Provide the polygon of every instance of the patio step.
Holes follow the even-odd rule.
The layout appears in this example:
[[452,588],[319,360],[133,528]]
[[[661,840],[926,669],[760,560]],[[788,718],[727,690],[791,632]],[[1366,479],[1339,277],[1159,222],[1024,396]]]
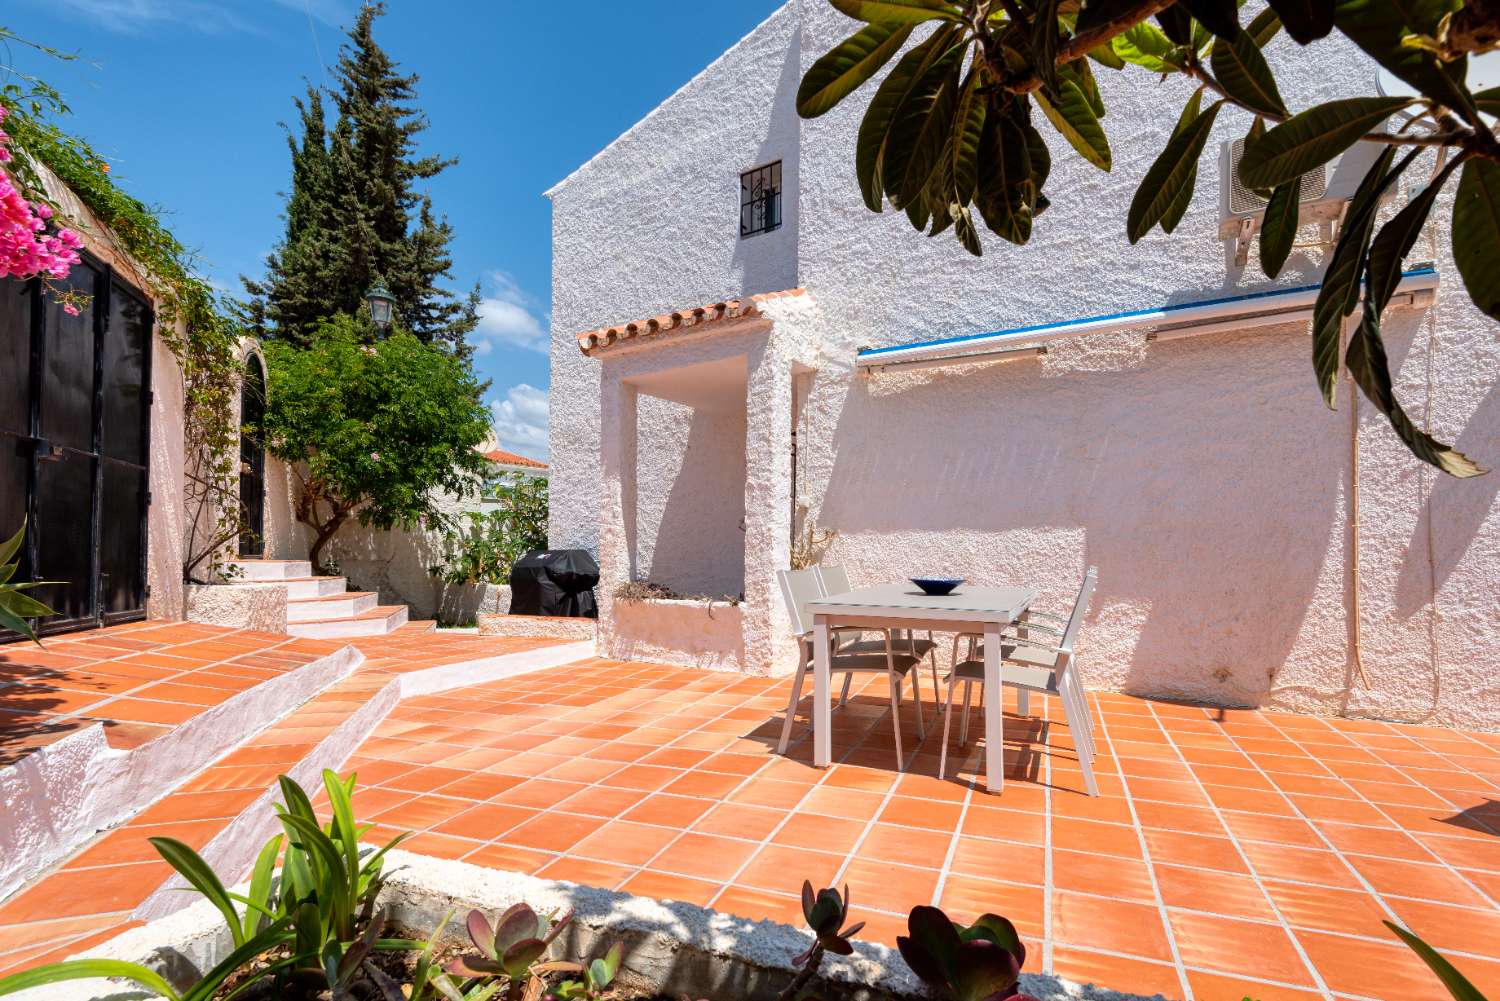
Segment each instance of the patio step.
[[326,639],[385,635],[395,631],[407,622],[409,613],[406,605],[392,606],[377,606],[353,615],[329,617],[292,622],[288,621],[288,633],[293,636]]
[[289,598],[287,605],[287,623],[312,622],[355,617],[376,607],[378,603],[378,594],[370,592],[343,591],[345,592],[305,598]]
[[422,635],[435,633],[437,629],[437,620],[410,620],[394,631],[402,635]]
[[239,569],[238,579],[247,582],[266,582],[308,578],[312,576],[312,564],[306,560],[286,560],[246,559],[242,558],[231,562],[230,567]]
[[288,600],[297,600],[343,594],[348,590],[348,580],[343,577],[310,577],[288,578],[276,583],[284,583],[287,589]]

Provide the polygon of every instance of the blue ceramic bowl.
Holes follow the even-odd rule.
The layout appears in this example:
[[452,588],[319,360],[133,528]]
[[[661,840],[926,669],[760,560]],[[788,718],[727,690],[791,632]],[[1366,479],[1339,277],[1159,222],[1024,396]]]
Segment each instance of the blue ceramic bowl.
[[922,577],[909,579],[928,596],[943,596],[948,595],[964,582],[963,578]]

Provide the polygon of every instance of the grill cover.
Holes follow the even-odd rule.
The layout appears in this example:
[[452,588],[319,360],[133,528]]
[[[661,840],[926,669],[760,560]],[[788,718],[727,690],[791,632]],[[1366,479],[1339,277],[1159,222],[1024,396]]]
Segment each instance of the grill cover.
[[586,550],[539,550],[526,554],[513,566],[510,585],[513,593],[509,613],[526,615],[597,618],[597,607],[593,590],[600,577],[599,566]]

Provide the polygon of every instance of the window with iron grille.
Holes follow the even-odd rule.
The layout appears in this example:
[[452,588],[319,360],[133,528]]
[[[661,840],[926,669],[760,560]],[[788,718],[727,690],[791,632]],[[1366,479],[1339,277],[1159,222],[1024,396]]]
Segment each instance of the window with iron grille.
[[778,229],[781,225],[781,197],[782,165],[780,161],[741,174],[741,238],[746,238]]

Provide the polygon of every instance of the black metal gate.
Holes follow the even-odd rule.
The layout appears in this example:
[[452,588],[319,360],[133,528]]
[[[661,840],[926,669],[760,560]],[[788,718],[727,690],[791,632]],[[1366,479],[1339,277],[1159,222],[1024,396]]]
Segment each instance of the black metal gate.
[[[32,592],[59,614],[36,623],[40,632],[55,633],[145,618],[151,349],[153,318],[147,301],[104,265],[87,255],[58,286],[90,297],[79,316],[72,316],[36,281],[0,280],[0,536],[10,536],[25,518],[28,528],[18,578],[61,582]],[[15,636],[0,631],[0,642]]]
[[240,500],[243,525],[238,554],[243,557],[261,557],[264,553],[265,446],[262,427],[265,413],[265,374],[259,357],[252,353],[247,359],[241,394]]

